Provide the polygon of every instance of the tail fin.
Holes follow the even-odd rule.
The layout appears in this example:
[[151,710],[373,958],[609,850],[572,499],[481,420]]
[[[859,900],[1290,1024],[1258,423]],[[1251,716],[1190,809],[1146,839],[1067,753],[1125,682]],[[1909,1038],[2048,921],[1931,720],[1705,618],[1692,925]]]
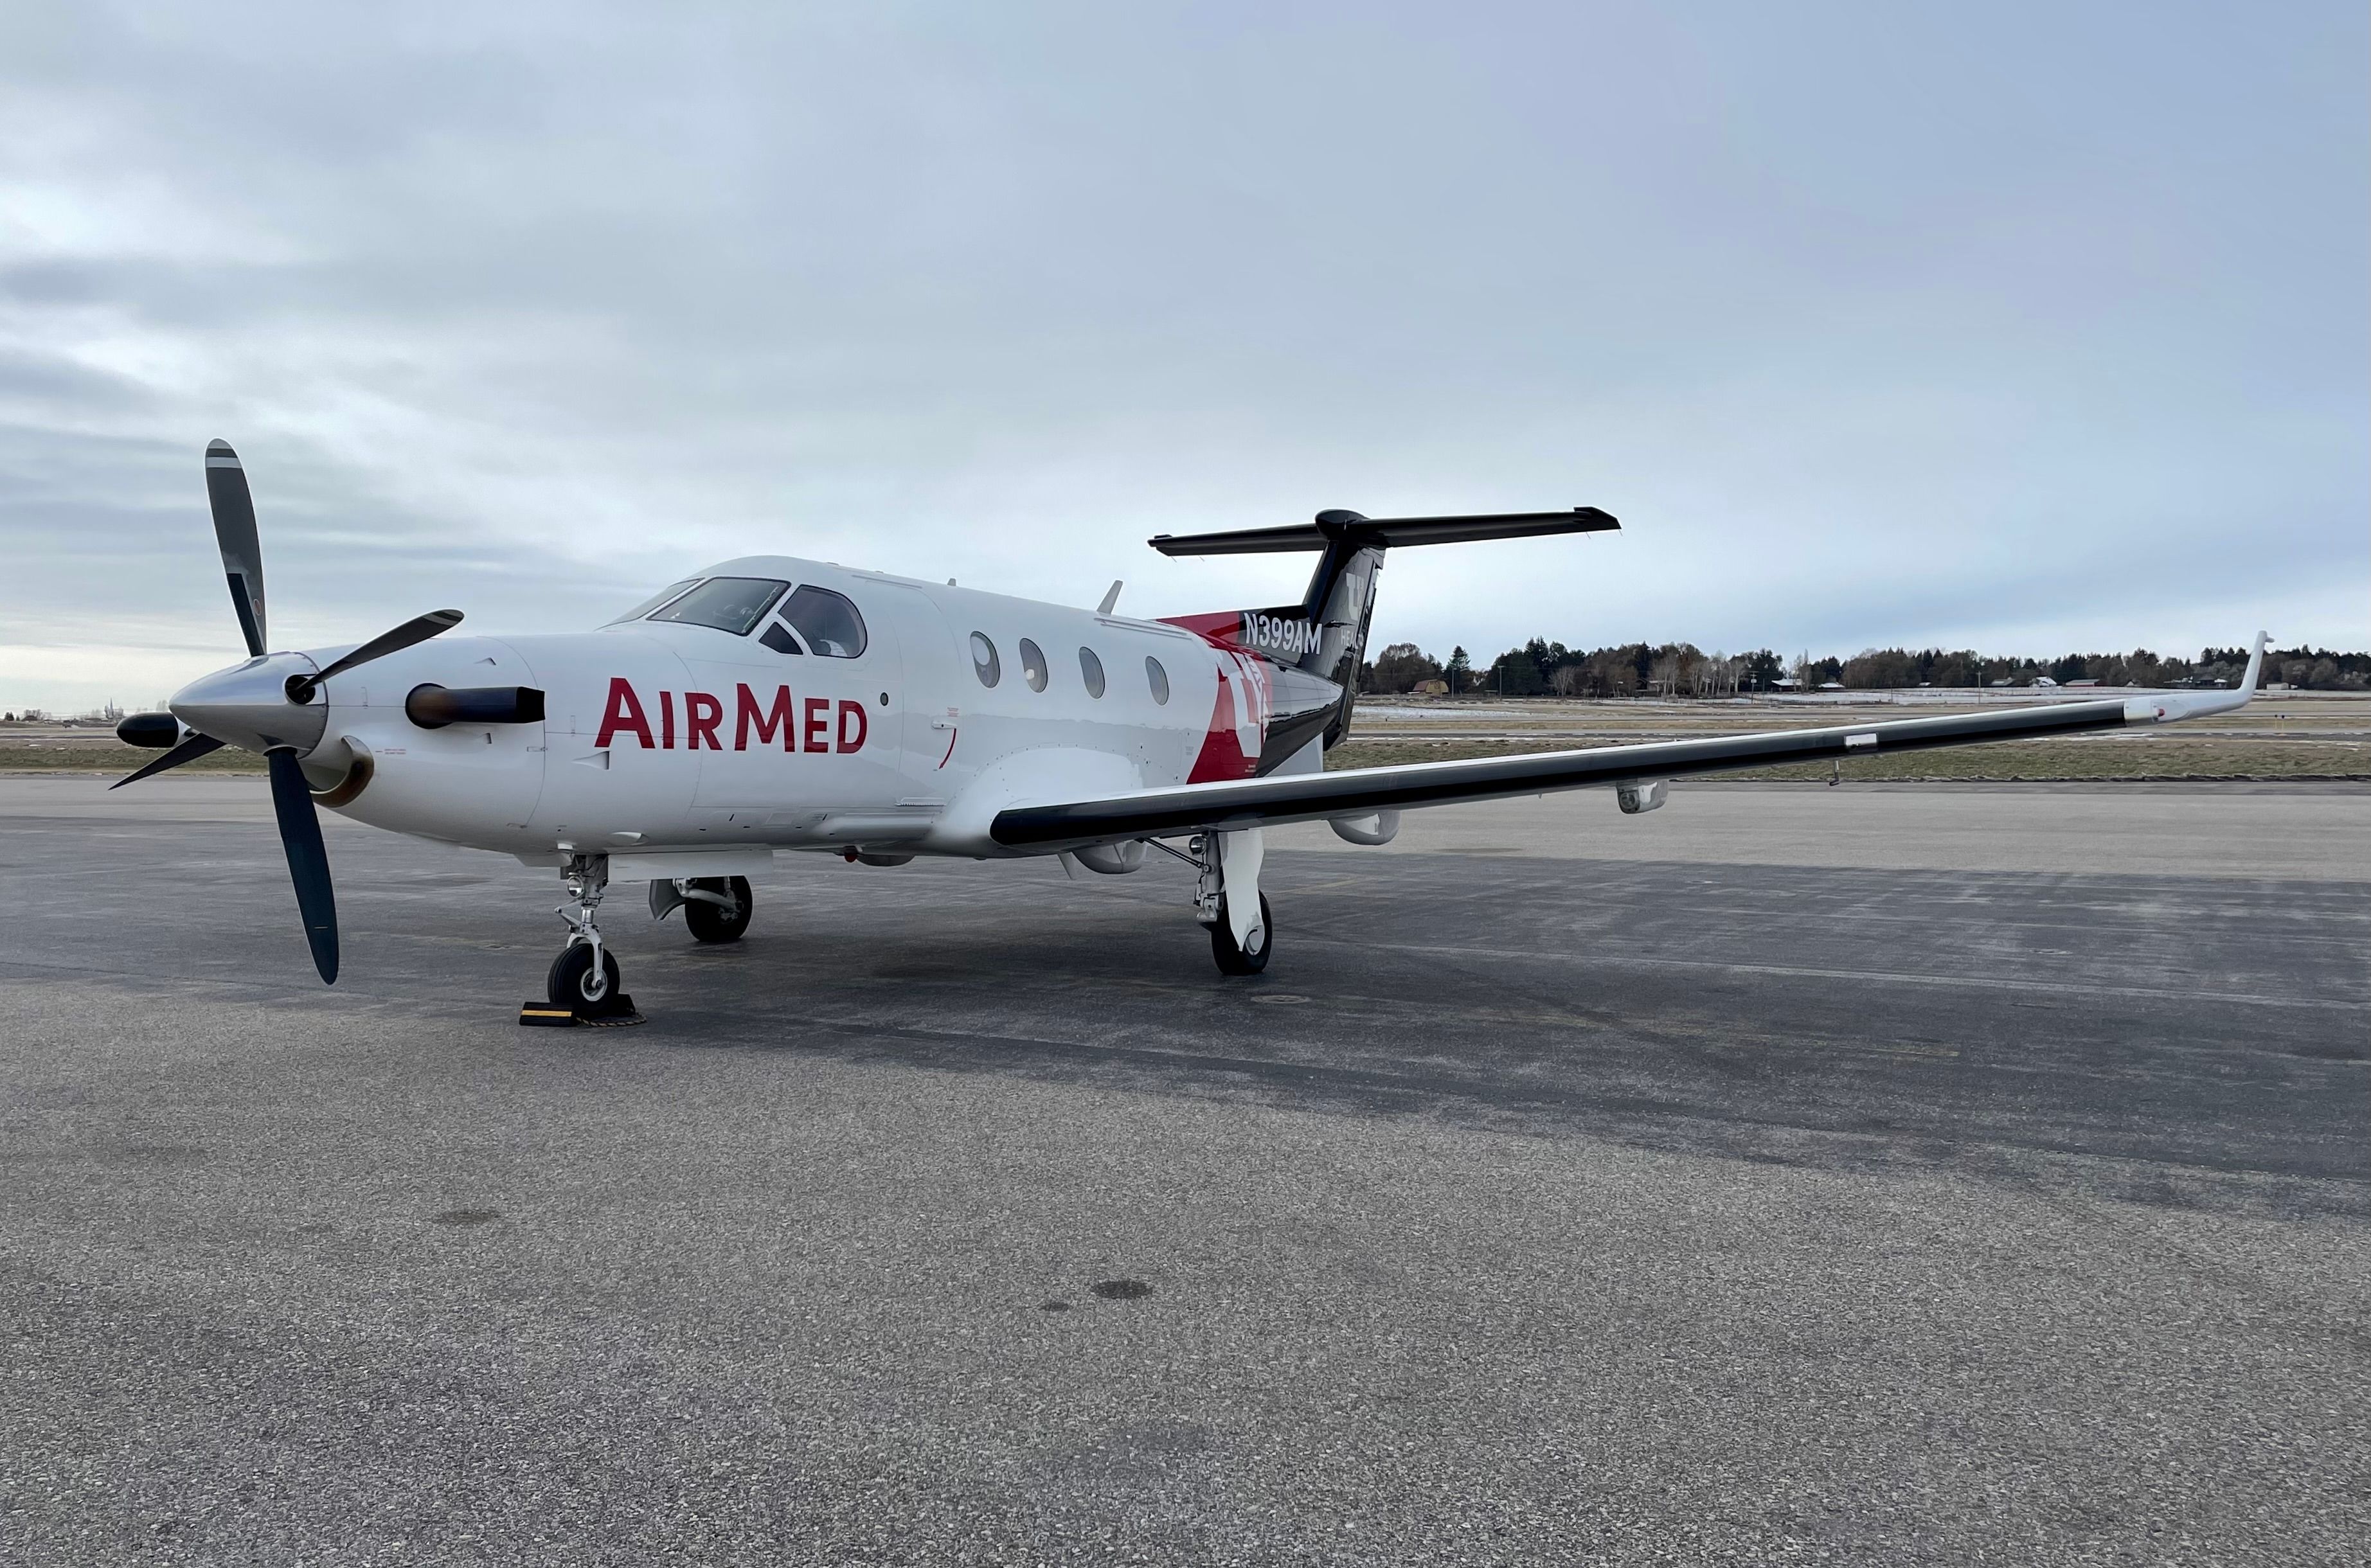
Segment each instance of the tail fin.
[[1384,551],[1394,548],[1619,529],[1618,520],[1596,508],[1579,507],[1567,512],[1374,520],[1346,509],[1320,512],[1311,525],[1227,531],[1186,536],[1158,535],[1148,543],[1168,556],[1323,551],[1301,605],[1174,618],[1177,624],[1331,681],[1343,690],[1338,710],[1324,732],[1327,749],[1336,744],[1349,721]]

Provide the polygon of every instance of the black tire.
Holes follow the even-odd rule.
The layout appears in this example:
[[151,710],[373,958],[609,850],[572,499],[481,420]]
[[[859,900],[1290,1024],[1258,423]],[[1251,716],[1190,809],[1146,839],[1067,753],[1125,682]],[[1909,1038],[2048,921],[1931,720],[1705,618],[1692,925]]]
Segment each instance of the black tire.
[[1239,948],[1232,933],[1225,895],[1221,895],[1218,921],[1209,928],[1214,960],[1221,973],[1230,975],[1248,975],[1265,971],[1273,949],[1273,923],[1268,903],[1264,894],[1260,895],[1260,917],[1255,951]]
[[596,978],[593,964],[593,949],[588,943],[573,943],[553,962],[548,975],[547,991],[549,1003],[583,1014],[598,1012],[620,993],[620,972],[616,959],[606,948],[601,951],[601,968]]
[[722,943],[738,940],[749,925],[754,912],[754,895],[747,879],[737,877],[692,879],[685,886],[723,894],[734,901],[731,911],[702,900],[688,900],[683,906],[687,927],[695,938],[703,943]]

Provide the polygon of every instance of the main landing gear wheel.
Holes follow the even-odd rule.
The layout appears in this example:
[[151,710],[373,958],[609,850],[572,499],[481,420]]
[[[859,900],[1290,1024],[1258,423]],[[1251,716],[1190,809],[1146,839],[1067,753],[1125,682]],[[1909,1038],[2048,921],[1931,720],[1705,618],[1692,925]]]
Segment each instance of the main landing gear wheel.
[[1221,973],[1232,975],[1246,975],[1260,973],[1266,968],[1273,947],[1273,923],[1268,903],[1264,894],[1259,895],[1259,923],[1251,934],[1251,946],[1239,946],[1232,935],[1225,896],[1220,897],[1218,920],[1209,928],[1214,960]]
[[548,974],[547,994],[550,1005],[566,1008],[581,1016],[598,1015],[610,1009],[620,992],[620,971],[616,960],[606,949],[601,950],[597,968],[594,961],[595,949],[588,943],[571,943],[554,962]]
[[747,928],[754,912],[754,894],[746,878],[737,877],[692,879],[685,884],[687,891],[697,890],[730,898],[731,908],[700,899],[688,899],[683,904],[686,924],[691,934],[702,943],[725,943],[739,940]]

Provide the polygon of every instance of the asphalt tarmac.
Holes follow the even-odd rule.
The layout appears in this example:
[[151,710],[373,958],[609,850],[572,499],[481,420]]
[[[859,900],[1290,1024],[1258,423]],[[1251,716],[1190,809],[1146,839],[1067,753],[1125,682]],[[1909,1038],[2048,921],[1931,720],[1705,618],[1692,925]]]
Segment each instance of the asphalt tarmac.
[[1069,882],[1055,866],[778,864],[745,942],[702,949],[621,887],[603,921],[649,1024],[608,1031],[517,1028],[560,939],[555,874],[332,824],[346,969],[334,990],[313,980],[259,781],[21,779],[0,793],[0,1562],[2331,1562],[2371,1558],[2371,791],[1678,789],[1665,813],[1628,823],[1602,793],[1414,818],[1401,846],[1362,853],[1283,834],[1266,874],[1280,936],[1266,976],[1222,980],[1188,911],[1183,866]]

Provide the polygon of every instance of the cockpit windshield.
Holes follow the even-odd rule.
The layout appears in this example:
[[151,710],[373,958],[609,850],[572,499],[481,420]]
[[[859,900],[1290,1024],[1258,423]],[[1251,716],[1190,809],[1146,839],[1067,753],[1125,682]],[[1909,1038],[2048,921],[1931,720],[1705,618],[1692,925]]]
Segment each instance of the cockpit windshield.
[[604,625],[617,625],[639,619],[665,605],[700,580],[686,579],[676,582],[641,602],[626,612],[615,617]]
[[783,581],[734,577],[710,578],[647,617],[650,621],[705,626],[737,635],[746,635],[790,585]]

